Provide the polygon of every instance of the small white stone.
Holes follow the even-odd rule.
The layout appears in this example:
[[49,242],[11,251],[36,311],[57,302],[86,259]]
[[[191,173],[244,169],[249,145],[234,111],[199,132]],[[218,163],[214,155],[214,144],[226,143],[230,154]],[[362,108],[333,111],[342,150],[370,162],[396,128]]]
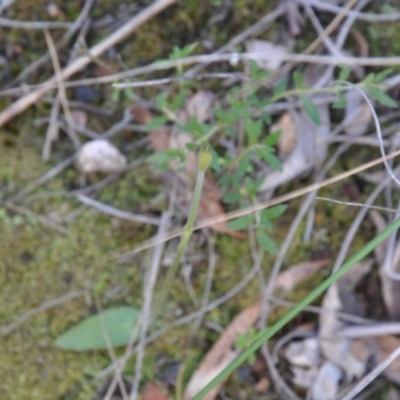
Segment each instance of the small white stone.
[[121,172],[127,167],[127,161],[125,156],[111,143],[109,141],[100,139],[101,140],[95,140],[85,143],[78,152],[76,160],[76,167],[84,174],[89,174],[98,172],[109,173]]

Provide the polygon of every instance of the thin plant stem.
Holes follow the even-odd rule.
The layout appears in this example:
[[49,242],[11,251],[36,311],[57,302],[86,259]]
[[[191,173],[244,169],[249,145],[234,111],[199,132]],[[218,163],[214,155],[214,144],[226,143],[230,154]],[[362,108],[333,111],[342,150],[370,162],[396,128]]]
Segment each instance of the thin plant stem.
[[[161,288],[160,293],[155,302],[153,318],[155,319],[159,313],[171,288],[173,280],[179,267],[183,255],[194,230],[194,226],[200,201],[204,179],[206,170],[209,164],[211,156],[207,153],[202,151],[199,155],[199,163],[197,176],[191,205],[187,222],[184,228],[182,236],[172,264],[168,272],[163,285]],[[207,158],[208,162],[204,163],[203,160],[204,156]]]
[[356,263],[360,261],[377,247],[381,243],[385,240],[400,227],[400,218],[398,218],[354,255],[345,262],[339,269],[312,291],[297,305],[284,316],[276,323],[270,327],[262,330],[256,335],[255,339],[251,345],[234,359],[226,368],[199,392],[192,400],[201,400],[211,389],[224,380],[256,351],[268,340],[272,337],[289,322],[302,311],[305,307],[309,305],[316,299],[335,282],[351,269]]

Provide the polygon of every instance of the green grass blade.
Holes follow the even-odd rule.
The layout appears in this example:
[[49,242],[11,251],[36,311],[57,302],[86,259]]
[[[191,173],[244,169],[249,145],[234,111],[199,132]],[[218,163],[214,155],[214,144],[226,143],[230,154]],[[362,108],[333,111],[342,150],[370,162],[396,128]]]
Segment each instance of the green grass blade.
[[270,327],[260,331],[251,345],[236,358],[217,376],[196,395],[192,400],[201,400],[211,389],[224,380],[256,351],[269,339],[275,334],[321,294],[353,267],[356,263],[360,261],[371,252],[382,242],[386,239],[400,227],[400,217],[390,224],[379,234],[354,255],[350,258],[334,273],[311,292],[297,305],[292,309],[276,323]]

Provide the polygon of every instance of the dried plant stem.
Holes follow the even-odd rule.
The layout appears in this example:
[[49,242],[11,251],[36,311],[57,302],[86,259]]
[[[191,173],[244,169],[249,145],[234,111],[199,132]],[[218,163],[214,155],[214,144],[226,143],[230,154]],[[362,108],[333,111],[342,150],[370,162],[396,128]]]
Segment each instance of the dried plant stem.
[[172,283],[180,264],[183,255],[194,230],[194,225],[200,201],[204,179],[205,173],[205,169],[199,168],[198,170],[196,182],[191,205],[187,222],[183,230],[182,236],[172,264],[168,272],[163,285],[160,291],[160,293],[155,302],[153,318],[156,319],[165,301],[166,297],[170,290]]

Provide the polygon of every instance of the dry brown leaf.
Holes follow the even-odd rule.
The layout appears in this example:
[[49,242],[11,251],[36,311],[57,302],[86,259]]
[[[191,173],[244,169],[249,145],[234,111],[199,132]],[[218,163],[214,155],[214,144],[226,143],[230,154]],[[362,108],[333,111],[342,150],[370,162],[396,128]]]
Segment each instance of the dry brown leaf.
[[278,277],[275,285],[275,289],[282,289],[286,293],[291,291],[296,285],[307,277],[313,274],[323,267],[330,264],[331,260],[329,259],[325,259],[312,262],[307,262],[298,264],[282,272]]
[[[262,301],[260,298],[257,302],[245,309],[234,318],[211,348],[197,369],[192,376],[185,390],[185,400],[190,400],[206,385],[215,377],[239,354],[234,348],[238,334],[246,334],[259,318],[262,306]],[[327,259],[308,263],[304,263],[294,266],[280,274],[278,278],[276,287],[293,289],[295,285],[306,278],[316,270],[316,264],[320,268],[328,263]],[[223,384],[222,382],[206,395],[202,400],[214,400]],[[293,277],[289,276],[291,270],[295,271]],[[311,264],[314,266],[306,268],[305,264]]]
[[203,123],[210,119],[212,111],[212,105],[214,100],[214,96],[210,91],[201,90],[189,98],[185,105],[186,113],[188,117],[194,117],[199,121],[197,122]]
[[[382,362],[393,353],[396,349],[400,347],[400,339],[391,335],[383,335],[381,336],[355,339],[352,344],[351,351],[353,355],[360,359],[368,360],[372,354],[374,361],[374,365],[377,365]],[[400,384],[400,355],[383,371],[383,375],[388,379],[397,384]]]
[[277,122],[271,126],[270,131],[272,132],[280,130],[281,134],[279,141],[277,145],[278,149],[278,155],[281,157],[287,156],[289,154],[293,151],[296,145],[297,141],[297,134],[294,122],[289,112],[285,112],[280,118]]
[[[153,151],[157,152],[169,149],[170,132],[169,128],[165,126],[161,126],[149,132],[149,138]],[[147,124],[151,122],[154,118],[152,114],[148,110],[138,107],[134,107],[130,110],[135,117],[138,122],[142,124]]]
[[168,400],[168,397],[164,390],[159,386],[155,383],[151,381],[148,381],[145,386],[142,393],[141,398],[141,400]]
[[[185,390],[184,400],[191,400],[199,391],[222,371],[240,352],[233,348],[239,334],[245,335],[250,328],[255,324],[259,317],[261,310],[261,302],[260,300],[251,306],[245,309],[235,317],[209,351],[204,359],[191,378]],[[214,400],[223,384],[221,383],[213,388],[202,400]]]

